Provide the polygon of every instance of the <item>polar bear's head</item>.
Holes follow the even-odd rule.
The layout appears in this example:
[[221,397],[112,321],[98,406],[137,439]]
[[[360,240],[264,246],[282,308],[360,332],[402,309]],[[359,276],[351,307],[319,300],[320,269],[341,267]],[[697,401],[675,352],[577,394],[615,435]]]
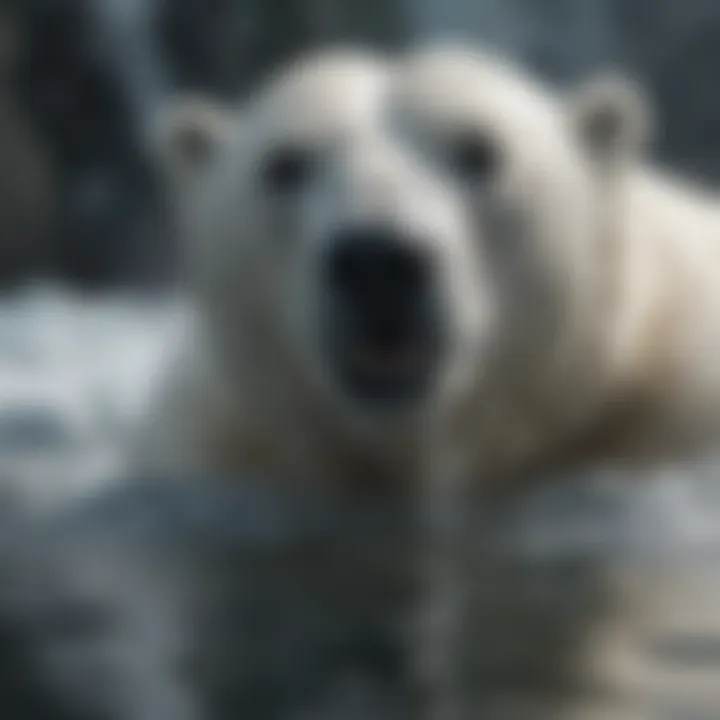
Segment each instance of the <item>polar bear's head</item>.
[[393,90],[391,63],[375,56],[344,51],[317,54],[281,71],[239,110],[220,109],[203,101],[189,101],[176,108],[162,124],[165,161],[175,188],[180,227],[188,244],[186,263],[191,285],[213,326],[214,341],[232,365],[234,355],[263,344],[268,367],[272,364],[268,348],[314,389],[353,412],[413,415],[421,402],[437,396],[454,372],[454,358],[464,357],[486,321],[487,305],[481,298],[485,282],[477,282],[478,265],[464,206],[439,177],[418,170],[416,157],[399,145],[387,122],[388,99]]
[[396,63],[370,55],[345,51],[319,54],[291,65],[271,80],[239,110],[222,110],[203,102],[189,103],[170,116],[163,145],[178,194],[181,224],[189,242],[188,273],[202,309],[206,309],[217,348],[231,367],[235,358],[258,347],[259,362],[282,357],[285,371],[295,373],[315,391],[365,416],[417,416],[420,409],[459,398],[478,387],[487,368],[520,363],[557,343],[558,331],[601,283],[597,267],[607,265],[601,242],[601,196],[625,143],[634,143],[633,128],[616,93],[603,91],[566,106],[508,67],[464,51],[427,51]]

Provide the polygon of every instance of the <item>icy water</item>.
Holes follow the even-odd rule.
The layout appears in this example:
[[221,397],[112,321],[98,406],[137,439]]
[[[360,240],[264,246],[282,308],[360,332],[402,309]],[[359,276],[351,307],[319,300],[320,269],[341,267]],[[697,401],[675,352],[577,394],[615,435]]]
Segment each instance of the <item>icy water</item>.
[[0,299],[0,479],[33,494],[39,500],[54,500],[70,492],[105,482],[118,472],[122,445],[146,397],[180,317],[179,302],[169,298],[150,300],[123,296],[89,301],[58,288],[28,288]]

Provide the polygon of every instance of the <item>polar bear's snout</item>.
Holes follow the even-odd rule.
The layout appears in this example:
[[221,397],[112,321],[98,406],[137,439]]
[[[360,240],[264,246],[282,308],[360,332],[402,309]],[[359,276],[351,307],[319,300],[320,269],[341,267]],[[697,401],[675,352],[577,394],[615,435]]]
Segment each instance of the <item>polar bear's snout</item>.
[[443,312],[437,289],[436,263],[427,244],[415,240],[411,235],[388,225],[351,226],[336,234],[328,245],[323,258],[323,281],[326,297],[325,348],[344,391],[354,400],[364,402],[409,402],[424,397],[432,384],[442,351]]

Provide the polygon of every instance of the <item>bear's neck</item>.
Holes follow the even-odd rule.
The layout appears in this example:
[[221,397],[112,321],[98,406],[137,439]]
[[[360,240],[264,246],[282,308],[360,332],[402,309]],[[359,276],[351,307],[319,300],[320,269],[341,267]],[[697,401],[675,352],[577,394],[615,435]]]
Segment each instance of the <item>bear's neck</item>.
[[[528,467],[562,472],[580,466],[654,464],[716,449],[720,433],[720,372],[713,367],[720,344],[720,294],[717,290],[717,269],[720,265],[720,207],[714,200],[675,180],[642,168],[623,184],[618,216],[615,273],[607,305],[611,309],[604,321],[605,331],[594,350],[601,359],[596,370],[599,403],[590,404],[578,423],[552,428],[543,452],[527,460]],[[574,391],[560,384],[557,389],[557,401]]]
[[[486,476],[488,483],[511,484],[511,480],[541,479],[544,475],[576,470],[580,467],[655,461],[688,448],[702,437],[696,428],[707,419],[693,423],[689,410],[678,406],[689,397],[688,384],[697,374],[688,366],[686,329],[697,326],[696,313],[717,317],[717,348],[720,344],[720,294],[711,289],[698,294],[698,268],[688,261],[682,222],[678,228],[671,202],[662,202],[663,212],[654,215],[648,204],[657,209],[653,180],[632,178],[618,191],[617,222],[606,229],[611,236],[603,239],[610,250],[598,267],[605,270],[588,305],[589,317],[580,313],[573,329],[561,331],[571,338],[566,356],[558,355],[553,343],[547,342],[553,356],[546,358],[539,352],[528,353],[528,365],[521,382],[498,384],[487,398],[471,399],[455,419],[460,445],[474,449],[470,464]],[[715,407],[720,411],[720,386],[703,388],[715,394]],[[686,300],[704,298],[700,307]],[[707,251],[696,254],[707,259]]]

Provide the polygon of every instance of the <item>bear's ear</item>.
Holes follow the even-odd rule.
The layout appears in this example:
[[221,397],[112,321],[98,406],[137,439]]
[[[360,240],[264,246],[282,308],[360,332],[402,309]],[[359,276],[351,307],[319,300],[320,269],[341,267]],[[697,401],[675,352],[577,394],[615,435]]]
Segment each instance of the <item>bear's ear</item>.
[[167,108],[160,113],[154,126],[152,143],[162,171],[172,185],[184,185],[197,179],[212,160],[222,143],[238,123],[235,114],[205,99],[196,97],[187,97],[175,101]]
[[575,92],[571,105],[572,120],[576,133],[592,159],[601,163],[614,163],[635,159],[641,155],[650,139],[652,128],[651,108],[644,92],[635,83],[620,75],[604,74],[592,79]]

